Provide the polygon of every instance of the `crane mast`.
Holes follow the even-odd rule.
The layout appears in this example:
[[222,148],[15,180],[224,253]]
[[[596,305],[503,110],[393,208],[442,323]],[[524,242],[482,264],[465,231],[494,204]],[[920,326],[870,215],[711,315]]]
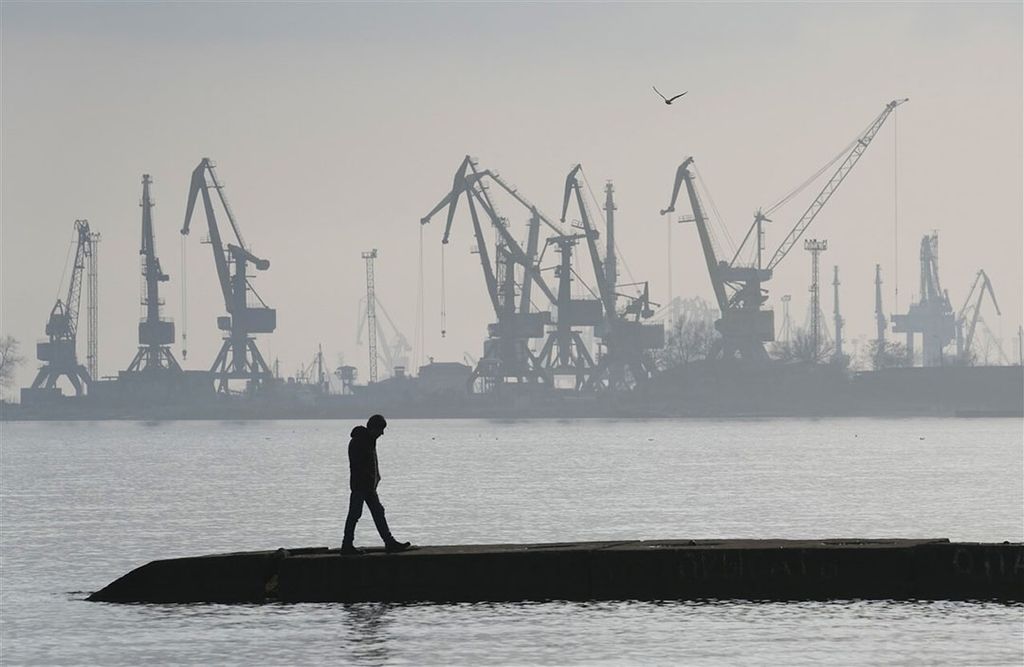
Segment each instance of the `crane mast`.
[[376,247],[370,251],[364,251],[361,255],[366,265],[366,318],[369,340],[369,384],[375,384],[378,380],[377,326],[374,266],[374,261],[378,255]]
[[173,371],[178,372],[182,370],[170,348],[175,338],[174,322],[162,319],[161,312],[162,301],[159,295],[159,284],[169,280],[169,276],[163,272],[156,252],[152,210],[155,205],[150,195],[151,178],[149,174],[143,174],[142,179],[143,190],[140,205],[142,209],[141,224],[141,244],[140,251],[142,266],[142,277],[145,291],[141,303],[145,310],[145,316],[139,323],[138,332],[139,348],[128,369],[128,373],[144,371]]
[[833,298],[834,300],[834,307],[833,311],[835,336],[835,357],[840,360],[843,356],[842,337],[842,332],[844,321],[841,315],[839,295],[839,288],[840,284],[838,266],[834,266],[833,286],[834,290]]
[[884,346],[887,321],[883,311],[882,298],[882,282],[880,265],[876,263],[875,272],[875,310],[876,332],[876,340],[877,348],[880,352]]
[[618,282],[617,252],[615,242],[615,212],[617,208],[613,199],[614,188],[612,182],[608,181],[605,188],[606,197],[604,206],[606,227],[605,232],[606,241],[605,254],[605,282],[611,286],[613,294],[612,299],[613,310],[615,306],[615,288]]
[[[229,380],[246,380],[253,389],[270,381],[273,375],[257,346],[251,334],[272,333],[276,327],[276,310],[268,307],[251,286],[247,270],[250,263],[258,272],[269,269],[269,261],[253,254],[246,246],[212,162],[209,158],[203,158],[192,174],[182,234],[188,235],[196,202],[200,196],[207,219],[209,238],[227,315],[217,318],[218,328],[226,332],[223,344],[211,367],[211,372],[217,380],[217,390],[227,394],[230,390]],[[219,228],[211,190],[216,194],[233,230],[237,244],[224,244]],[[250,305],[250,294],[260,305]]]

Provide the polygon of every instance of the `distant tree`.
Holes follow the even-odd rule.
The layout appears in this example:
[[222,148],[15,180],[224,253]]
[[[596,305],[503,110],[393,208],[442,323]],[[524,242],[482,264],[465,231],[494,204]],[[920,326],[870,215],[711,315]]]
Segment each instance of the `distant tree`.
[[17,369],[23,361],[23,357],[19,353],[19,342],[13,336],[5,335],[0,338],[0,392],[4,392],[12,386],[14,382]]
[[708,319],[689,315],[683,313],[675,322],[668,333],[664,347],[656,353],[655,358],[657,366],[661,371],[679,367],[692,362],[709,358],[720,335]]
[[782,361],[788,361],[817,364],[838,363],[844,366],[849,362],[845,354],[839,359],[835,353],[835,347],[831,342],[819,340],[817,346],[815,346],[813,337],[810,332],[803,329],[796,329],[790,341],[776,344],[773,350],[774,357]]
[[902,367],[907,365],[907,356],[906,347],[901,343],[893,341],[882,341],[874,340],[868,346],[867,352],[870,360],[871,366],[874,370],[878,370],[886,368]]

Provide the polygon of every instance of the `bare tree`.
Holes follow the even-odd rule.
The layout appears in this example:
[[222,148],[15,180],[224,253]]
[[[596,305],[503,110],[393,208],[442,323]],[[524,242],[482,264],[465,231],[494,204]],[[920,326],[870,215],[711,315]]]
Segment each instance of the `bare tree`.
[[781,361],[789,361],[818,364],[837,363],[844,365],[849,361],[845,354],[841,359],[836,356],[834,346],[831,342],[819,340],[816,346],[814,338],[809,331],[802,329],[796,329],[790,341],[776,344],[773,349],[774,356]]
[[23,357],[19,353],[19,341],[12,336],[5,335],[0,338],[0,392],[4,392],[11,387],[14,382],[17,369],[23,361]]
[[877,370],[888,368],[907,366],[907,355],[905,346],[901,343],[893,341],[882,341],[874,340],[869,345],[867,350],[871,363],[872,369]]
[[703,318],[688,315],[684,313],[676,321],[668,333],[665,346],[656,353],[656,364],[661,371],[679,367],[695,361],[707,359],[711,355],[719,335],[711,322]]

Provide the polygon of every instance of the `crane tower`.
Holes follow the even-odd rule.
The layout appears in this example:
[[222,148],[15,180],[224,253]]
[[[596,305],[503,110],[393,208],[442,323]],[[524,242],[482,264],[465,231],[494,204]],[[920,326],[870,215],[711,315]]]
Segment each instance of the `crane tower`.
[[179,372],[182,370],[169,347],[175,340],[174,322],[162,318],[161,309],[163,302],[159,295],[159,283],[169,280],[169,276],[162,271],[159,259],[156,254],[152,210],[155,205],[150,194],[151,179],[149,174],[142,174],[142,198],[139,205],[142,209],[141,224],[142,231],[140,252],[142,265],[141,269],[144,291],[141,304],[145,311],[145,316],[139,323],[138,332],[139,348],[128,369],[129,373],[133,372],[167,370]]
[[[91,269],[95,276],[95,265],[89,265],[99,236],[91,231],[87,220],[81,219],[75,221],[76,248],[66,295],[63,299],[58,298],[50,313],[45,328],[47,340],[37,344],[37,359],[43,363],[30,387],[22,390],[22,402],[31,402],[45,393],[60,395],[60,391],[56,384],[61,377],[66,377],[73,387],[76,395],[81,395],[92,381],[92,377],[87,368],[78,362],[76,348],[83,276]],[[92,305],[92,299],[96,297],[93,287],[87,286],[87,311]],[[88,325],[95,326],[94,314]]]
[[876,331],[876,346],[878,350],[883,349],[885,342],[885,337],[887,321],[883,311],[882,298],[882,282],[880,265],[876,263],[875,272],[875,309]]
[[378,255],[377,248],[370,251],[361,252],[366,264],[366,318],[369,341],[369,383],[373,384],[378,381],[377,357],[378,353],[377,346],[377,327],[374,269],[374,261]]
[[892,319],[894,333],[905,333],[908,362],[913,364],[915,335],[919,333],[922,338],[922,365],[927,367],[944,365],[943,348],[954,340],[956,331],[956,318],[946,292],[942,289],[939,278],[938,259],[938,233],[922,237],[920,248],[920,296],[918,302],[910,304],[906,314],[893,314]]
[[804,249],[811,253],[812,263],[812,277],[809,289],[811,300],[809,308],[811,341],[813,357],[816,361],[820,349],[822,338],[821,334],[822,326],[821,317],[819,277],[819,263],[820,253],[827,250],[827,240],[807,239],[804,243]]

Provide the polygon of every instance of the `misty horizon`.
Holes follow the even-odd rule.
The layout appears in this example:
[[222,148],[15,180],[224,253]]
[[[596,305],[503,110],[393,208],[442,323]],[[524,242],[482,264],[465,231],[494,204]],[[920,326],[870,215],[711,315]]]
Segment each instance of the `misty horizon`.
[[[141,174],[152,174],[157,253],[171,281],[163,284],[164,316],[176,321],[181,351],[183,255],[188,280],[188,369],[207,369],[222,339],[214,321],[224,310],[210,256],[195,233],[179,241],[190,172],[203,156],[214,160],[248,244],[271,263],[252,283],[278,315],[278,331],[257,338],[265,357],[290,377],[322,346],[331,368],[344,359],[366,377],[366,348],[355,345],[359,302],[366,292],[362,252],[377,247],[377,293],[404,334],[415,343],[421,302],[423,343],[412,364],[479,357],[491,313],[465,210],[459,210],[446,252],[446,334],[441,336],[440,263],[443,214],[424,227],[418,221],[451,187],[452,174],[467,153],[508,179],[551,218],[558,218],[566,173],[579,161],[598,199],[608,179],[615,185],[621,282],[648,281],[655,303],[675,296],[714,299],[693,225],[668,223],[663,215],[677,164],[692,155],[731,237],[740,240],[756,208],[772,204],[828,161],[894,98],[908,97],[804,237],[829,240],[822,258],[822,305],[831,328],[832,266],[839,266],[846,340],[874,337],[874,264],[881,264],[886,315],[905,310],[918,290],[918,244],[924,234],[939,231],[941,282],[958,310],[978,269],[986,270],[999,298],[1002,318],[987,318],[1011,358],[1022,315],[1022,50],[1020,5],[779,6],[709,5],[570,6],[407,6],[383,27],[385,8],[366,5],[216,5],[36,5],[5,3],[2,9],[3,63],[2,330],[20,340],[25,359],[14,386],[26,386],[35,372],[34,346],[59,291],[74,220],[85,217],[100,234],[99,370],[104,377],[126,367],[137,347]],[[780,324],[780,296],[790,293],[793,324],[803,325],[811,267],[807,252],[795,247],[767,287]],[[767,229],[766,251],[773,251],[816,193],[814,186],[779,212]],[[525,237],[524,210],[502,204],[516,238]],[[670,107],[654,96],[650,85],[690,92]],[[415,275],[423,248],[423,302]]]

